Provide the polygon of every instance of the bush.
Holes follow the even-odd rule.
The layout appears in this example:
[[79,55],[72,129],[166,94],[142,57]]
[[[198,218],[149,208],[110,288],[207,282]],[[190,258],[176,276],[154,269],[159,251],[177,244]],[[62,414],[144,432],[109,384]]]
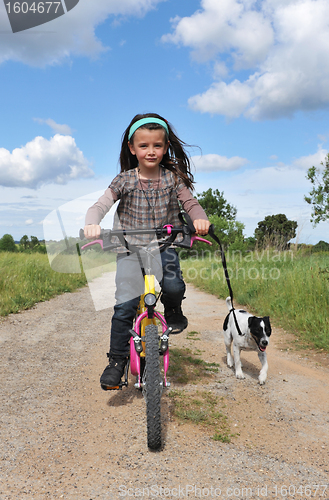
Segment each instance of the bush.
[[329,252],[329,243],[326,242],[322,240],[320,240],[317,244],[313,246],[312,251],[313,252],[322,252],[324,251]]
[[39,241],[37,237],[33,236],[31,236],[31,240],[29,240],[28,236],[24,235],[21,239],[19,243],[19,250],[20,252],[31,253],[40,253],[44,254],[47,253],[46,244],[45,246],[44,241]]

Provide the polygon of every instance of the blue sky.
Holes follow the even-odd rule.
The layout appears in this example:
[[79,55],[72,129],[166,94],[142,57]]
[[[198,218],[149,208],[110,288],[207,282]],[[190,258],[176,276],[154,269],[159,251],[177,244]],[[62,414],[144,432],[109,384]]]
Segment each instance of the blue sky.
[[0,236],[8,232],[18,239],[25,234],[43,238],[43,221],[49,212],[76,198],[105,190],[114,176],[119,172],[118,161],[121,135],[135,114],[141,112],[156,112],[166,117],[174,126],[181,140],[200,147],[191,150],[195,166],[196,193],[210,188],[222,190],[226,199],[238,208],[237,219],[245,224],[245,234],[250,237],[260,221],[267,215],[282,213],[299,222],[298,241],[316,244],[320,239],[328,241],[328,223],[321,223],[314,229],[310,222],[311,209],[303,200],[311,187],[306,178],[307,169],[312,165],[319,166],[328,152],[329,128],[328,114],[329,93],[329,3],[325,0],[165,0],[95,0],[87,2],[80,1],[77,6],[62,17],[36,28],[12,34],[4,3],[0,2]]

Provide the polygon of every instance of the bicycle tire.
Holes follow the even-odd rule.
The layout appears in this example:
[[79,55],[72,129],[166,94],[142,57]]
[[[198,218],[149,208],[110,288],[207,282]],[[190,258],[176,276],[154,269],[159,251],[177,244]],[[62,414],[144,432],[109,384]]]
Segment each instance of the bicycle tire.
[[147,425],[147,441],[149,449],[154,450],[158,450],[161,446],[161,405],[162,379],[160,371],[159,346],[158,327],[153,324],[145,326],[145,347],[146,351],[144,381],[145,379],[145,395],[146,403]]

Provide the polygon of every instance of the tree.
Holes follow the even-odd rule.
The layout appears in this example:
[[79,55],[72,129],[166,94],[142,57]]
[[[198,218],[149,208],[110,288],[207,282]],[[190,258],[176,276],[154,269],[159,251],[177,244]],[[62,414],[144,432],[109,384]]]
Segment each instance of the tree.
[[215,188],[214,192],[210,187],[208,190],[201,193],[202,194],[197,194],[197,198],[200,204],[205,211],[208,217],[215,215],[221,218],[228,220],[235,220],[236,216],[237,210],[234,206],[229,204],[225,199],[223,195],[224,193]]
[[20,243],[20,248],[24,251],[26,251],[29,247],[30,243],[29,239],[27,235],[24,235],[20,240],[19,245]]
[[32,249],[32,250],[36,247],[40,245],[40,243],[37,237],[35,236],[31,236],[31,240],[30,245]]
[[[244,238],[243,231],[245,227],[243,223],[236,221],[224,219],[223,217],[219,217],[216,215],[212,215],[209,220],[213,224],[215,233],[221,242],[222,246],[227,249],[231,249],[235,250],[244,248]],[[218,250],[218,246],[213,242],[213,251]]]
[[285,214],[276,214],[278,215],[266,216],[264,220],[258,223],[258,226],[255,231],[255,236],[258,246],[267,246],[265,245],[273,246],[277,248],[286,248],[288,241],[296,236],[297,222],[288,220]]
[[251,251],[255,250],[256,244],[257,242],[255,237],[248,237],[244,239],[245,246],[247,250]]
[[[219,239],[224,250],[225,251],[239,251],[243,253],[247,250],[247,247],[243,233],[245,227],[243,223],[233,220],[229,220],[213,215],[208,218],[210,222],[214,227],[214,233]],[[195,246],[190,249],[179,249],[179,255],[181,259],[185,259],[189,257],[195,258],[209,255],[216,252],[219,256],[220,249],[218,244],[209,236],[205,236],[205,239],[211,242],[211,246],[205,243],[200,242]]]
[[321,170],[313,166],[309,169],[307,175],[307,179],[311,181],[313,187],[309,195],[311,196],[303,196],[306,202],[313,206],[313,210],[311,216],[311,220],[316,226],[320,221],[325,221],[329,219],[329,154],[326,155],[325,162],[321,162],[321,164],[324,168],[321,179]]
[[15,252],[17,251],[17,246],[16,248],[15,242],[13,238],[10,234],[5,234],[0,240],[0,251]]

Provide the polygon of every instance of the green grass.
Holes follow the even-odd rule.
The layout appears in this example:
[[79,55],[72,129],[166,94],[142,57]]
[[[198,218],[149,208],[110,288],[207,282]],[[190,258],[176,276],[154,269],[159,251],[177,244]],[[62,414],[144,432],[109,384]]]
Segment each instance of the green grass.
[[[224,401],[209,391],[203,390],[187,390],[181,389],[171,390],[168,394],[171,401],[172,411],[173,416],[178,420],[182,422],[188,422],[202,427],[213,434],[212,439],[225,442],[230,442],[232,436],[227,418],[222,411],[225,406]],[[219,364],[207,362],[201,359],[201,353],[198,349],[196,353],[192,353],[190,349],[170,348],[170,365],[168,374],[172,382],[184,385],[189,384],[204,384],[213,379],[218,370]],[[199,335],[198,332],[193,331],[186,334],[191,337]]]
[[189,349],[171,348],[170,351],[170,366],[168,375],[173,382],[182,384],[193,383],[198,383],[203,378],[209,378],[218,371],[219,364],[206,362],[199,357],[194,356]]
[[173,390],[169,393],[173,406],[173,414],[179,421],[191,423],[202,427],[213,433],[213,440],[229,443],[233,436],[230,431],[227,417],[222,412],[223,402],[215,395],[208,391],[198,391],[191,393],[181,390]]
[[200,340],[202,339],[198,336],[199,334],[200,333],[195,331],[191,331],[187,333],[187,339],[190,340]]
[[55,272],[50,268],[47,255],[41,254],[26,254],[22,253],[18,254],[4,252],[0,252],[0,316],[6,316],[11,313],[15,313],[31,307],[38,302],[47,300],[59,294],[66,292],[71,292],[86,284],[86,279],[84,274],[68,274]]
[[[329,351],[329,252],[306,255],[301,253],[264,251],[250,253],[244,257],[240,254],[226,256],[235,302],[245,306],[251,312],[258,315],[269,315],[273,323],[299,335],[304,344]],[[220,259],[209,255],[205,258],[191,259],[181,262],[185,280],[220,298],[226,298],[229,294]]]
[[102,275],[103,273],[114,272],[116,271],[116,255],[112,252],[104,252],[96,249],[92,248],[82,252],[81,256],[81,260],[83,267],[83,269],[89,281]]

